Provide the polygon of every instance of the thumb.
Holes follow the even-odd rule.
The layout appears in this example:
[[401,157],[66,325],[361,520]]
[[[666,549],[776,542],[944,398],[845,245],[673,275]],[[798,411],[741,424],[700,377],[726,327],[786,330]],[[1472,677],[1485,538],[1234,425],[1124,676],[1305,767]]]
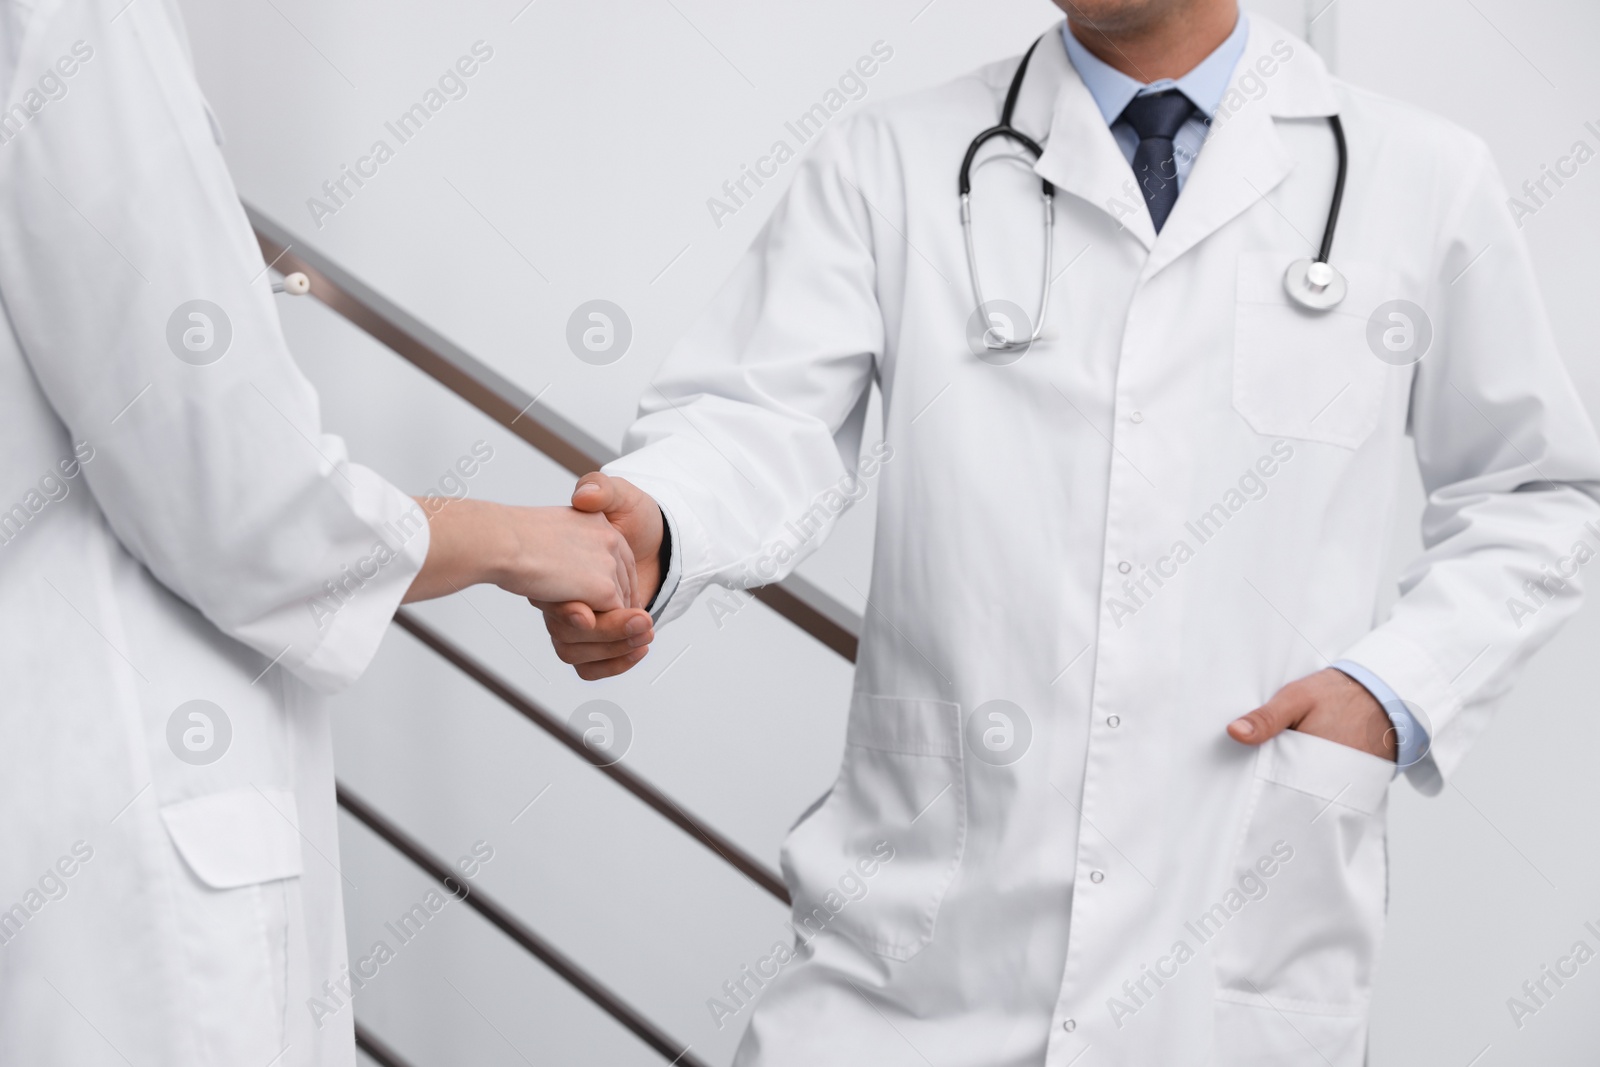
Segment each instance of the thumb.
[[571,499],[572,506],[578,510],[586,512],[605,512],[616,506],[617,488],[613,480],[603,473],[596,471],[585,475],[578,481]]
[[1301,721],[1310,710],[1310,697],[1297,687],[1283,687],[1267,703],[1230,723],[1227,729],[1233,739],[1243,744],[1259,745]]
[[592,472],[582,477],[575,488],[571,501],[574,508],[583,512],[612,514],[629,508],[635,503],[638,491],[630,482],[598,472]]

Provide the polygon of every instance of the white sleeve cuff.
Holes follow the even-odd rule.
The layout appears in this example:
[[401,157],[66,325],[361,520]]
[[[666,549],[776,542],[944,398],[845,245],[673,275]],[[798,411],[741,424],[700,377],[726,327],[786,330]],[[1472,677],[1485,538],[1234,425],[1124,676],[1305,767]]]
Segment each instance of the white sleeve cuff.
[[351,463],[344,470],[358,484],[359,509],[374,531],[370,551],[324,583],[318,594],[291,608],[312,623],[316,642],[302,660],[292,650],[283,665],[321,692],[335,692],[361,676],[377,651],[400,604],[426,559],[431,536],[426,514],[416,502],[366,468]]

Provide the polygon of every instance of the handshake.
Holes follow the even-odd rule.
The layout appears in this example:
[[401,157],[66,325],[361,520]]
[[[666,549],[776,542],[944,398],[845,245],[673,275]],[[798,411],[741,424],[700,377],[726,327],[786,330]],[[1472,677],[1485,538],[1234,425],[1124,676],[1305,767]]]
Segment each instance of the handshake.
[[588,681],[623,673],[644,658],[655,634],[647,607],[659,591],[667,561],[661,558],[666,526],[656,501],[629,482],[596,472],[580,478],[569,507],[520,507],[473,500],[417,498],[429,518],[430,542],[425,562],[403,599],[406,603],[448,595],[473,584],[490,583],[525,598],[542,611],[557,654]]

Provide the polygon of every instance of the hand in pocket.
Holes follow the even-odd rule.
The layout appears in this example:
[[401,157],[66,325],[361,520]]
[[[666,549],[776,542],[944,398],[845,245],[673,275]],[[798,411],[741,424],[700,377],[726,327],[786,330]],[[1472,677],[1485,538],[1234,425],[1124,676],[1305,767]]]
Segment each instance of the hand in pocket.
[[1267,703],[1229,724],[1228,733],[1238,742],[1258,746],[1287,729],[1296,729],[1394,762],[1398,757],[1398,735],[1382,705],[1361,684],[1337,669],[1327,668],[1283,686]]

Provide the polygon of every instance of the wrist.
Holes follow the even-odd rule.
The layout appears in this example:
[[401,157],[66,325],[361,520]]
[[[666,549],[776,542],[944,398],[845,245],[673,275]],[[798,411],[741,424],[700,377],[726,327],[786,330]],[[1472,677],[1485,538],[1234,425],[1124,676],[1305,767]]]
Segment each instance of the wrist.
[[482,581],[505,589],[519,584],[529,571],[531,563],[538,555],[525,513],[532,510],[523,508],[485,502],[481,506],[484,512],[476,526],[484,549]]
[[421,570],[408,590],[405,603],[452,594],[480,582],[499,582],[502,575],[509,572],[515,559],[514,534],[503,507],[488,503],[448,497],[414,497],[426,516],[429,528],[428,551]]

